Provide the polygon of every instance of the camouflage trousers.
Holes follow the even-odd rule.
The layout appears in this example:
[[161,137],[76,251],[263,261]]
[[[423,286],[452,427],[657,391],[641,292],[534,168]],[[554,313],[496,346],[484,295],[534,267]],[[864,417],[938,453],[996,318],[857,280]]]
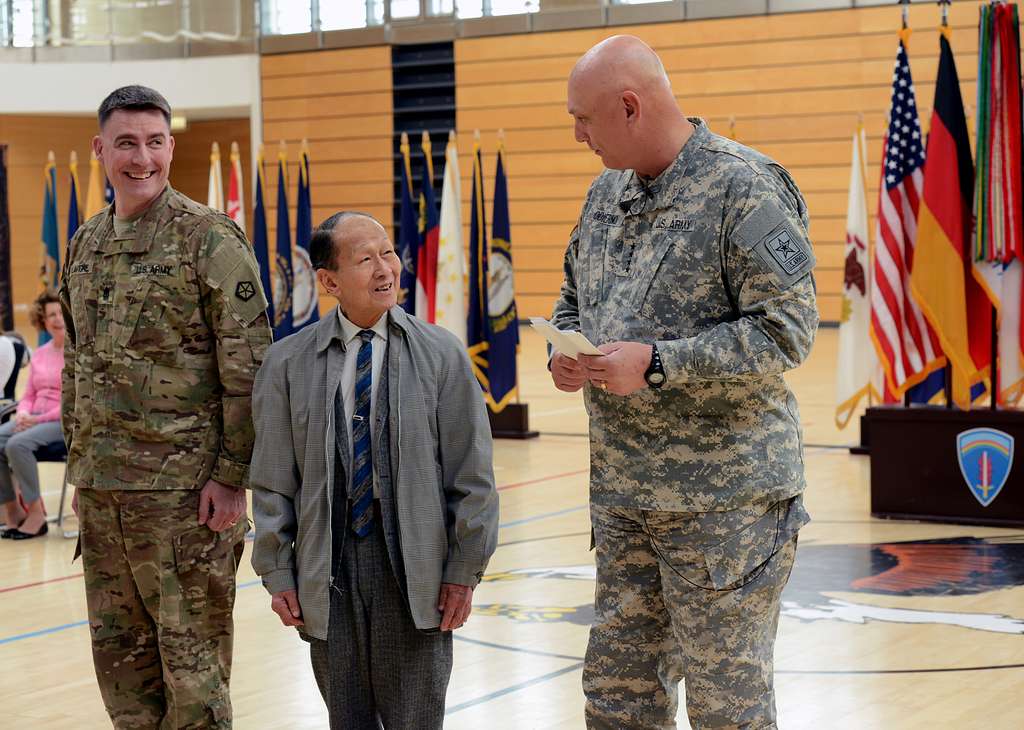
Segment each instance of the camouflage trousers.
[[809,520],[799,497],[776,504],[757,504],[726,512],[684,513],[590,506],[597,565],[594,623],[591,628],[583,675],[586,723],[591,730],[675,728],[679,681],[685,680],[687,714],[694,730],[709,728],[773,730],[777,727],[773,683],[773,652],[780,611],[780,598],[795,559],[797,530]]
[[219,534],[197,524],[199,491],[113,491],[81,489],[79,495],[81,541],[94,665],[103,700],[114,727],[119,730],[228,729],[232,726],[229,688],[232,648],[232,615],[235,593],[235,573],[244,548],[245,520]]

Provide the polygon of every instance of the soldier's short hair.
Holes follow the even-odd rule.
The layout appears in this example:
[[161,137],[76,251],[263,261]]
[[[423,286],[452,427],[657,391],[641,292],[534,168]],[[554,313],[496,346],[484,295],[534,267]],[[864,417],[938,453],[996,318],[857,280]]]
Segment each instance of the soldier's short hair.
[[169,127],[171,120],[171,107],[165,98],[158,92],[151,88],[139,85],[127,85],[119,88],[110,93],[103,101],[98,110],[98,121],[101,129],[112,114],[118,110],[141,111],[156,110],[161,112]]
[[53,289],[47,288],[33,301],[30,307],[29,314],[30,324],[40,332],[45,332],[46,306],[47,304],[60,302],[58,295]]
[[379,225],[383,226],[376,218],[369,214],[357,211],[341,211],[332,215],[321,223],[314,231],[310,241],[309,248],[310,259],[314,270],[325,269],[334,269],[337,262],[337,252],[334,245],[333,232],[339,224],[350,218],[357,217],[362,217],[373,221]]

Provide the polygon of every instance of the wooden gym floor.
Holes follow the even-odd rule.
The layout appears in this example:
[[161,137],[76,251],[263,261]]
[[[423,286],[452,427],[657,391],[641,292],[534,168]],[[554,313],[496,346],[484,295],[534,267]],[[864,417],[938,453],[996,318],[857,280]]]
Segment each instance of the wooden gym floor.
[[[787,590],[776,653],[777,692],[782,729],[901,730],[947,728],[1017,729],[1024,726],[1018,704],[1024,681],[1024,530],[882,521],[870,518],[868,461],[837,447],[855,439],[855,427],[840,433],[833,424],[833,380],[837,330],[821,330],[812,358],[789,378],[799,397],[807,444],[808,506],[814,521],[802,531],[797,565]],[[446,727],[456,729],[582,728],[581,670],[593,593],[593,562],[588,546],[586,419],[580,396],[560,393],[549,383],[540,339],[525,327],[519,364],[523,400],[531,405],[531,425],[543,435],[529,442],[497,441],[495,471],[501,493],[500,542],[484,583],[476,590],[474,615],[457,634]],[[109,727],[92,673],[80,563],[71,563],[74,542],[52,531],[48,537],[23,543],[0,542],[0,716],[5,727],[87,729]],[[269,610],[269,600],[248,563],[248,548],[238,576],[232,694],[237,729],[250,730],[326,728],[326,716],[310,671],[306,645]],[[56,514],[61,474],[59,466],[42,466],[48,510]]]

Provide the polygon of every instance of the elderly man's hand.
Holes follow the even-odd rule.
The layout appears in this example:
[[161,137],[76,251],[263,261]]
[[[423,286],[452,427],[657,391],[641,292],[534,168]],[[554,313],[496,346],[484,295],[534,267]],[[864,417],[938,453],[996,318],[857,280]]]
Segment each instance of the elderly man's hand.
[[555,352],[551,360],[551,374],[556,388],[565,392],[577,392],[587,381],[586,373],[577,361],[560,353]]
[[206,525],[215,532],[219,532],[235,525],[246,513],[245,490],[222,484],[210,478],[202,489],[200,495],[198,515],[198,521],[200,525]]
[[271,600],[271,607],[278,616],[284,626],[303,626],[304,624],[298,599],[297,594],[295,590],[289,590],[273,594]]
[[597,348],[606,355],[600,356],[579,355],[579,362],[589,381],[597,387],[620,396],[626,396],[648,387],[644,375],[651,362],[652,352],[652,345],[634,342],[611,342]]
[[441,631],[451,631],[461,627],[469,617],[472,607],[473,587],[455,584],[443,583],[439,595],[438,610],[442,612]]

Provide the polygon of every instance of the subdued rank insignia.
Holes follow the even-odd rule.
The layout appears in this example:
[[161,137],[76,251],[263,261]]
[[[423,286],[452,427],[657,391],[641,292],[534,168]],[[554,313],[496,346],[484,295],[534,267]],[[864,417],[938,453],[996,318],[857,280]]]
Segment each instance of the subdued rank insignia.
[[250,282],[244,281],[238,283],[236,287],[235,296],[246,303],[256,295],[256,291],[255,286]]
[[775,260],[784,272],[789,275],[793,275],[802,270],[809,260],[809,256],[801,242],[792,239],[787,229],[783,227],[770,234],[765,244],[769,253]]

